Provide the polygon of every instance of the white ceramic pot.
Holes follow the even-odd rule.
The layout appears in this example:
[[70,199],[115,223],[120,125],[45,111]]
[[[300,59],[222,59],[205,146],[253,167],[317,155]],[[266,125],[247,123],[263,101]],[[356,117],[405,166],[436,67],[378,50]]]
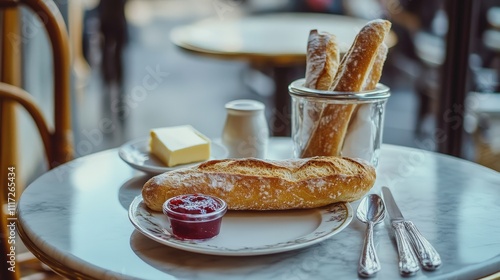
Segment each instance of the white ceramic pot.
[[264,110],[266,105],[258,101],[245,99],[228,102],[225,106],[227,111],[227,115],[222,135],[222,141],[229,153],[229,157],[234,158],[252,157],[257,158],[266,158],[269,135],[269,130]]

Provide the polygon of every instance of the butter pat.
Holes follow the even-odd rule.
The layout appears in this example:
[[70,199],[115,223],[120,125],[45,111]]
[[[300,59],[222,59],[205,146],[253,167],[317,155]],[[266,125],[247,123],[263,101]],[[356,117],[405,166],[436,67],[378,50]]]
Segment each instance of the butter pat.
[[208,160],[210,156],[210,141],[211,140],[189,125],[185,125],[179,126],[151,129],[150,133],[150,152],[169,167],[184,164]]

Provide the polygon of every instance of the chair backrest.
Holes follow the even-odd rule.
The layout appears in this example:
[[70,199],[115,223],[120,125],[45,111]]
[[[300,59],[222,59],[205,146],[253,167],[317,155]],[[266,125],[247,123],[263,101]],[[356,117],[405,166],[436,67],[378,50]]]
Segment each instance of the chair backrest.
[[[70,92],[70,55],[68,33],[63,18],[56,5],[52,0],[0,0],[0,12],[3,12],[2,34],[2,51],[0,75],[1,82],[0,87],[0,129],[1,133],[0,140],[0,181],[1,185],[0,198],[1,206],[9,202],[9,193],[16,194],[14,202],[18,200],[21,190],[16,188],[6,190],[7,186],[13,186],[9,182],[14,181],[7,168],[16,166],[16,134],[10,132],[16,129],[15,108],[21,106],[26,109],[35,122],[41,136],[49,168],[51,168],[73,159],[73,149],[71,123]],[[19,50],[13,50],[12,37],[22,38],[19,32],[19,15],[17,11],[20,5],[26,6],[39,17],[47,32],[52,47],[54,87],[54,127],[50,128],[36,103],[29,93],[20,88],[20,63]],[[9,271],[9,255],[12,248],[8,237],[13,234],[7,227],[7,218],[13,218],[11,212],[4,212],[4,207],[0,207],[2,214],[0,224],[0,270],[0,279],[19,279],[19,272],[14,273]]]
[[[20,4],[27,6],[38,15],[44,25],[50,40],[53,55],[54,83],[54,129],[50,131],[50,146],[49,167],[52,168],[73,158],[73,151],[70,108],[70,68],[69,41],[66,26],[62,17],[57,7],[53,1],[49,0],[40,1],[38,0],[0,0],[0,7],[7,7],[7,9],[11,9]],[[2,72],[7,72],[12,70],[13,65],[5,65],[10,62],[3,58],[2,63]],[[12,34],[3,34],[5,41],[12,37]],[[9,81],[2,80],[2,82],[16,86],[16,84]],[[2,105],[12,105],[8,102],[2,102]],[[2,139],[8,136],[2,132]],[[9,88],[12,91],[20,92],[20,91]],[[3,106],[0,111],[4,111]],[[5,47],[9,44],[4,44]]]

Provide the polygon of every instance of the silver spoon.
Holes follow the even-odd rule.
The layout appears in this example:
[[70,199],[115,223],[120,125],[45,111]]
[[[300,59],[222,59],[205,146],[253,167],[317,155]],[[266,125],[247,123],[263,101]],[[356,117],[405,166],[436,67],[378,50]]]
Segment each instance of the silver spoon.
[[373,240],[373,231],[374,225],[383,221],[385,214],[385,206],[381,197],[376,194],[371,194],[364,197],[357,209],[357,218],[362,222],[367,224],[367,229],[365,234],[363,250],[359,261],[358,274],[363,277],[373,277],[381,268],[376,252]]

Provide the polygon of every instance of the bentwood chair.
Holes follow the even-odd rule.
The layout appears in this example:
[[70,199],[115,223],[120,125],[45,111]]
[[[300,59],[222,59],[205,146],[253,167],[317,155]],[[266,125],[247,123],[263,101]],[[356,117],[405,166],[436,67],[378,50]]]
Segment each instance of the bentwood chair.
[[[1,132],[0,143],[1,159],[0,157],[1,206],[5,205],[8,198],[7,188],[9,181],[9,167],[17,166],[17,146],[16,133],[19,128],[16,124],[16,110],[21,107],[27,111],[35,123],[43,142],[48,168],[52,168],[62,163],[69,161],[73,156],[73,150],[70,111],[70,66],[69,43],[67,29],[61,14],[52,0],[0,0],[1,26],[1,41],[0,96],[0,126]],[[53,129],[49,126],[40,109],[30,94],[20,88],[21,80],[21,56],[19,51],[20,45],[18,40],[22,40],[21,25],[19,10],[19,6],[25,6],[35,13],[43,24],[51,44],[53,61],[54,110],[53,114],[54,122]],[[9,236],[15,234],[8,229],[6,224],[12,222],[12,212],[3,212],[11,209],[7,207],[2,207],[2,213],[0,227],[0,270],[0,279],[16,279],[20,277],[19,269],[21,265],[19,254],[15,258],[15,272],[9,271],[11,256],[11,251],[13,244]],[[15,201],[19,199],[22,189],[17,187]]]

